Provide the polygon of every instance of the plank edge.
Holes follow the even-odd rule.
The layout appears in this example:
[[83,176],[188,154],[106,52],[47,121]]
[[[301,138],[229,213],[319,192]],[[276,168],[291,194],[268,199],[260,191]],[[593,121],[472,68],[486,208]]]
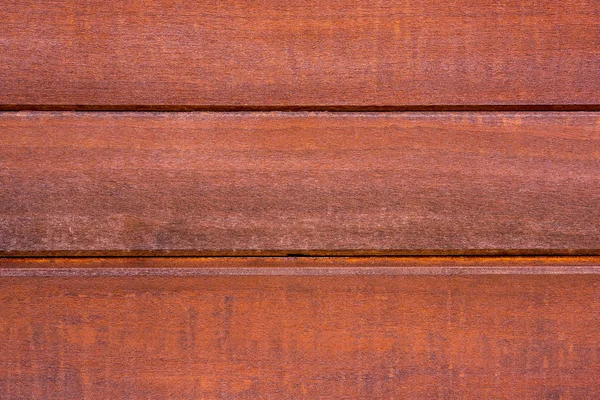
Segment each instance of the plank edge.
[[351,257],[336,258],[320,257],[307,258],[303,257],[191,258],[24,258],[0,259],[0,277],[104,277],[165,276],[182,277],[205,276],[349,276],[458,275],[556,275],[579,274],[600,274],[600,257],[409,257],[367,257],[363,258]]

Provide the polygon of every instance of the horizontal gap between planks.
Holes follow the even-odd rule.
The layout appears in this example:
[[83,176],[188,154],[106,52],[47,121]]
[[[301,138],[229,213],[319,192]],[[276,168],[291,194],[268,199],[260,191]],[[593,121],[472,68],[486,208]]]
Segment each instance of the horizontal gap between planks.
[[595,112],[600,111],[600,104],[580,105],[575,104],[565,105],[554,104],[546,105],[416,105],[412,106],[340,105],[292,106],[265,106],[243,105],[49,105],[22,105],[0,104],[0,111],[71,111],[120,112],[143,111],[172,112],[188,112],[192,111],[205,112],[298,112],[302,111],[325,112],[522,112],[534,111],[539,112],[554,112],[558,111],[581,112]]
[[0,277],[109,277],[132,276],[171,276],[175,277],[198,276],[363,276],[442,275],[524,275],[541,274],[545,275],[570,274],[600,274],[600,257],[548,257],[542,258],[520,257],[491,257],[476,259],[466,257],[372,258],[284,258],[174,258],[170,259],[94,258],[71,259],[57,258],[13,259],[0,260]]

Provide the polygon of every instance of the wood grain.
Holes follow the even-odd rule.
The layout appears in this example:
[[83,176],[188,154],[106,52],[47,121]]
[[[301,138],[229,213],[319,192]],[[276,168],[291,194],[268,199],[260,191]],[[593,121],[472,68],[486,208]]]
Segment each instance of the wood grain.
[[[0,277],[0,399],[261,399],[389,399],[593,399],[600,396],[600,321],[600,275],[527,275],[405,276],[401,275],[293,276],[178,276],[176,271],[183,266],[198,269],[232,267],[299,269],[332,265],[337,268],[380,267],[397,268],[443,264],[443,259],[226,259],[162,259],[116,259],[23,260],[27,267],[69,269],[75,267],[90,269],[100,266],[131,269],[172,267],[172,276],[144,276]],[[599,259],[549,259],[539,258],[517,260],[513,266],[600,266]],[[447,267],[511,266],[511,259],[484,259],[479,263],[473,259],[446,259]],[[17,269],[21,260],[0,260],[2,270]]]
[[3,67],[0,100],[1,106],[64,106],[91,105],[111,107],[160,106],[330,106],[477,105],[600,105],[600,3],[596,0],[495,1],[457,0],[450,4],[433,0],[391,1],[333,0],[264,1],[174,2],[166,0],[115,2],[70,0],[55,2],[25,1],[0,1],[0,63]]
[[600,244],[600,113],[81,113],[9,112],[0,114],[0,251],[5,255],[178,254],[188,255],[267,254],[444,254],[515,253],[598,254]]

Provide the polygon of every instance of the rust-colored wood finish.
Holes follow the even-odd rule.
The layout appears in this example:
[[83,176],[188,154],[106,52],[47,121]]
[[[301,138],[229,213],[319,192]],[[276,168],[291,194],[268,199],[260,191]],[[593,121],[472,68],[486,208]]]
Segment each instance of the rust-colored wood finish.
[[[0,260],[0,399],[341,399],[596,399],[600,394],[600,296],[599,258],[409,259],[362,258],[354,259],[226,259],[84,259]],[[433,266],[459,271],[463,276],[405,275],[401,272]],[[207,276],[179,275],[180,270],[214,271]],[[514,267],[534,275],[497,275]],[[162,271],[165,276],[145,276],[138,271]],[[59,272],[79,269],[78,275],[63,277]],[[311,268],[321,270],[318,276],[305,276]],[[219,276],[218,269],[230,270],[229,276]],[[562,268],[562,275],[551,275],[553,268]],[[257,276],[243,276],[249,270],[257,271]],[[352,272],[340,276],[336,271]]]
[[135,0],[127,1],[0,1],[0,400],[151,399],[599,399],[600,391],[600,0],[453,0],[200,1]]
[[600,3],[596,0],[495,1],[459,0],[448,3],[433,0],[393,1],[336,0],[183,2],[134,0],[129,2],[79,1],[42,2],[41,1],[0,2],[0,63],[1,67],[0,106],[99,105],[118,107],[156,106],[350,106],[459,105],[600,105]]
[[190,254],[234,254],[238,252],[360,252],[364,254],[515,252],[597,253],[600,246],[600,113],[309,113],[79,113],[11,112],[0,114],[0,249],[3,254],[120,254],[127,251]]

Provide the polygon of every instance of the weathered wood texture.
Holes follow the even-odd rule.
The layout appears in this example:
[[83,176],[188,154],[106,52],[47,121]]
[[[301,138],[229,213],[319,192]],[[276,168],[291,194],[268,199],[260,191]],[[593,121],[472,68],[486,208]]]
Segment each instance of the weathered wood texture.
[[228,254],[258,251],[300,252],[313,251],[377,253],[510,251],[599,252],[600,240],[600,113],[127,113],[73,113],[15,112],[0,114],[0,249],[3,254],[48,254],[52,252],[173,251],[183,254]]
[[39,2],[41,1],[0,2],[0,63],[2,67],[0,105],[194,105],[314,106],[325,105],[381,105],[600,104],[600,3],[596,0],[494,1],[460,0],[447,3],[436,0],[390,1],[386,0],[268,1],[173,2],[132,0],[127,2],[81,1]]
[[[5,277],[5,268],[15,269],[17,261],[0,260],[0,399],[303,399],[594,399],[600,397],[600,274],[584,275],[350,276],[232,276],[178,277],[176,271],[183,266],[205,268],[232,267],[303,269],[314,262],[306,259],[294,260],[222,260],[37,260],[38,268],[90,267],[90,261],[120,268],[131,266],[163,267],[172,262],[172,276],[100,277]],[[403,268],[408,261],[365,259],[347,259],[347,268],[374,265]],[[591,264],[567,258],[562,265]],[[481,263],[510,265],[510,259]],[[555,259],[536,262],[548,265],[562,264]],[[314,260],[318,267],[327,266],[328,260]],[[330,262],[344,269],[339,259]],[[449,266],[461,266],[456,259]]]

